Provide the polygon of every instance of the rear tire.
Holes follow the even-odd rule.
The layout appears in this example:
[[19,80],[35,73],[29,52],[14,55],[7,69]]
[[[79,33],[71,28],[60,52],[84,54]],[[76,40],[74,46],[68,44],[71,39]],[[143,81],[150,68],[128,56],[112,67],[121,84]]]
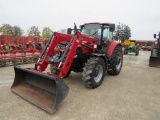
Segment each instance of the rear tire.
[[139,47],[136,47],[136,54],[134,55],[138,56],[139,54]]
[[126,47],[124,50],[124,55],[128,54],[128,49]]
[[116,47],[113,52],[111,58],[111,64],[110,62],[111,66],[111,70],[107,70],[108,74],[113,75],[118,75],[120,73],[123,63],[123,56],[122,47],[120,46],[116,46]]
[[101,85],[104,78],[105,72],[105,63],[103,59],[99,57],[91,57],[87,62],[85,65],[85,67],[83,69],[82,75],[82,79],[84,83],[84,85],[88,88],[92,88],[92,89],[97,87]]

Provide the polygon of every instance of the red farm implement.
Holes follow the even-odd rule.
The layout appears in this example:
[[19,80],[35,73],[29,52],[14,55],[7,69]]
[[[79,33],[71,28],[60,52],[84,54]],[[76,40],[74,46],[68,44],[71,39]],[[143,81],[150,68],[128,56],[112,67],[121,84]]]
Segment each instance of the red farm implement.
[[[24,63],[32,63],[36,61],[40,54],[41,50],[35,49],[37,48],[30,46],[33,45],[28,42],[29,41],[33,39],[30,39],[35,37],[17,37],[6,35],[1,35],[0,38],[0,66],[13,65]],[[26,46],[27,45],[29,46]]]
[[46,43],[44,39],[41,37],[29,36],[27,37],[26,38],[24,44],[26,48],[33,49],[34,48],[38,50],[42,50],[44,47],[45,42]]

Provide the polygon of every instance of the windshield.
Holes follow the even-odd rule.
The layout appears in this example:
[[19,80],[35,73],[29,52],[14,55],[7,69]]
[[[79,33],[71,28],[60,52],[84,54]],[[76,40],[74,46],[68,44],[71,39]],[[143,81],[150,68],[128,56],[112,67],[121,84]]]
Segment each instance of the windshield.
[[86,25],[82,28],[81,33],[84,33],[88,35],[92,35],[90,36],[95,35],[96,36],[101,35],[101,26],[98,24],[88,24]]
[[[104,42],[109,43],[109,41],[112,41],[113,35],[109,28],[110,27],[105,25],[101,26],[100,24],[87,24],[83,27],[82,27],[81,31],[82,35],[84,33],[90,36],[94,36],[95,37],[99,40],[106,41]],[[103,37],[102,35],[103,33]]]

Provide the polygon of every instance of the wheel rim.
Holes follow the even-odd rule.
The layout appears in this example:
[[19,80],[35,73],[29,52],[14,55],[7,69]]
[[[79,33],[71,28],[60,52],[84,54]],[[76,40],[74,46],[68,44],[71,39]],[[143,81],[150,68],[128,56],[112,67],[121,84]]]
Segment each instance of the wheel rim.
[[101,80],[103,73],[103,67],[100,65],[98,65],[95,70],[94,73],[94,79],[96,83],[97,81],[97,83]]

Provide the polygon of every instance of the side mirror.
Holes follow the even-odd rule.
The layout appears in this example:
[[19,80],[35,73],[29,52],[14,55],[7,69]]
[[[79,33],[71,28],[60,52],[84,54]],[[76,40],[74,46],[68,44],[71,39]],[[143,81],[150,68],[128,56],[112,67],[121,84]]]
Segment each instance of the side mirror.
[[109,27],[110,27],[110,31],[113,32],[115,31],[115,24],[110,24]]
[[71,34],[72,30],[73,29],[69,28],[67,30],[67,34]]
[[154,34],[154,38],[156,39],[156,34]]

